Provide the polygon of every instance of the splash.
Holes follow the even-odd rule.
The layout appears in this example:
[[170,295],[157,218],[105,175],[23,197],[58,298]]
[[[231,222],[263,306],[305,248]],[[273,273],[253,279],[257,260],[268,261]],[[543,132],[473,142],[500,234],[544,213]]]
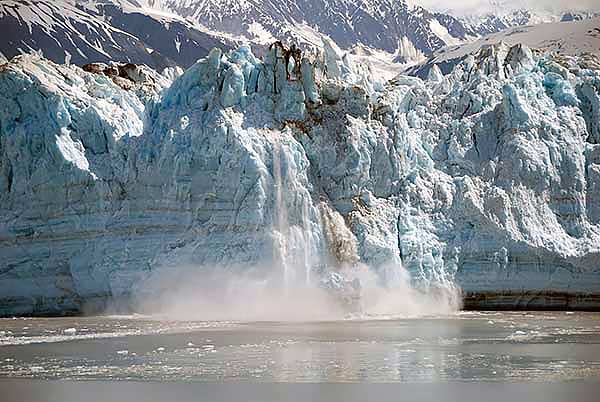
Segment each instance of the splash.
[[[272,262],[234,270],[227,266],[213,267],[184,266],[154,273],[137,295],[138,311],[173,320],[234,321],[308,321],[399,318],[454,314],[460,307],[460,291],[448,282],[423,288],[413,287],[409,273],[402,265],[396,264],[380,268],[376,271],[359,260],[356,238],[347,226],[342,216],[324,201],[319,202],[320,217],[319,224],[325,240],[327,257],[323,260],[312,254],[315,246],[311,229],[310,208],[310,197],[301,197],[301,211],[290,214],[291,194],[299,195],[299,188],[282,173],[289,162],[279,149],[274,153],[276,162],[273,167],[275,204],[277,209],[274,225],[276,254]],[[290,223],[297,214],[300,222]]]

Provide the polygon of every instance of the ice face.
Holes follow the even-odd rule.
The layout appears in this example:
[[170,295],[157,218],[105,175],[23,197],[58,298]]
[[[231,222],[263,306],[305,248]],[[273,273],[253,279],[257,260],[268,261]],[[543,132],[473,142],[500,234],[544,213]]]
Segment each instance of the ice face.
[[408,273],[415,288],[449,288],[457,284],[468,292],[600,292],[600,176],[598,71],[586,69],[578,58],[562,59],[535,55],[526,47],[501,45],[484,48],[444,76],[435,68],[427,81],[401,76],[382,86],[359,65],[352,65],[331,43],[322,54],[312,58],[276,43],[261,61],[246,47],[224,54],[217,48],[178,77],[146,73],[148,77],[120,86],[104,74],[87,73],[74,66],[58,66],[37,56],[17,57],[1,68],[0,126],[1,130],[0,193],[0,289],[2,314],[74,312],[90,304],[129,298],[155,272],[174,272],[182,267],[199,273],[214,268],[236,272],[261,269],[288,282],[353,288],[367,268],[385,288]]

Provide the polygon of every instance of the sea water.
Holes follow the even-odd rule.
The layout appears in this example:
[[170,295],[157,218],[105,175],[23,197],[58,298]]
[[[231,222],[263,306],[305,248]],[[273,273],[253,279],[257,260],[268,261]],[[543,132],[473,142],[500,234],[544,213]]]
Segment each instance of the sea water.
[[389,317],[323,322],[297,322],[169,321],[163,317],[115,316],[72,318],[20,318],[0,320],[0,377],[39,379],[222,382],[394,383],[479,382],[546,382],[600,378],[600,313],[542,312],[462,312],[455,315],[402,319]]

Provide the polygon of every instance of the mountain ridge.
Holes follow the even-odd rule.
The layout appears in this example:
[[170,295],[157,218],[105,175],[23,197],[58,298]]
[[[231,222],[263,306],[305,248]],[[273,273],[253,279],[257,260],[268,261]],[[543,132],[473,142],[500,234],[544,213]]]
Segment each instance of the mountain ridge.
[[5,38],[0,45],[0,53],[9,58],[24,52],[42,50],[47,57],[57,62],[64,62],[66,58],[79,65],[91,62],[107,62],[111,60],[146,64],[158,70],[175,65],[186,68],[214,47],[226,49],[236,47],[243,42],[250,42],[256,54],[263,54],[267,46],[278,40],[305,48],[320,48],[322,44],[321,36],[326,35],[345,50],[361,47],[380,54],[389,63],[412,64],[423,61],[435,51],[446,46],[472,40],[491,32],[496,32],[512,25],[528,22],[533,16],[527,10],[501,17],[487,17],[477,20],[469,20],[438,12],[432,12],[422,7],[395,0],[301,0],[293,2],[266,0],[202,0],[7,0],[0,4],[0,33]]

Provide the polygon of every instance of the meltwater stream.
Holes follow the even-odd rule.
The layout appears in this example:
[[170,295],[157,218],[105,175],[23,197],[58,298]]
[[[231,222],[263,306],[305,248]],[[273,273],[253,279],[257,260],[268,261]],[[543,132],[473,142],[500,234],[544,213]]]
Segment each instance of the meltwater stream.
[[280,382],[396,382],[409,383],[465,381],[470,382],[516,381],[521,382],[548,382],[572,380],[597,380],[600,376],[600,313],[556,313],[464,312],[455,315],[406,319],[351,320],[323,322],[239,322],[169,321],[142,316],[130,317],[115,316],[79,318],[31,319],[0,319],[0,378],[99,380],[182,381],[203,382],[225,381]]

